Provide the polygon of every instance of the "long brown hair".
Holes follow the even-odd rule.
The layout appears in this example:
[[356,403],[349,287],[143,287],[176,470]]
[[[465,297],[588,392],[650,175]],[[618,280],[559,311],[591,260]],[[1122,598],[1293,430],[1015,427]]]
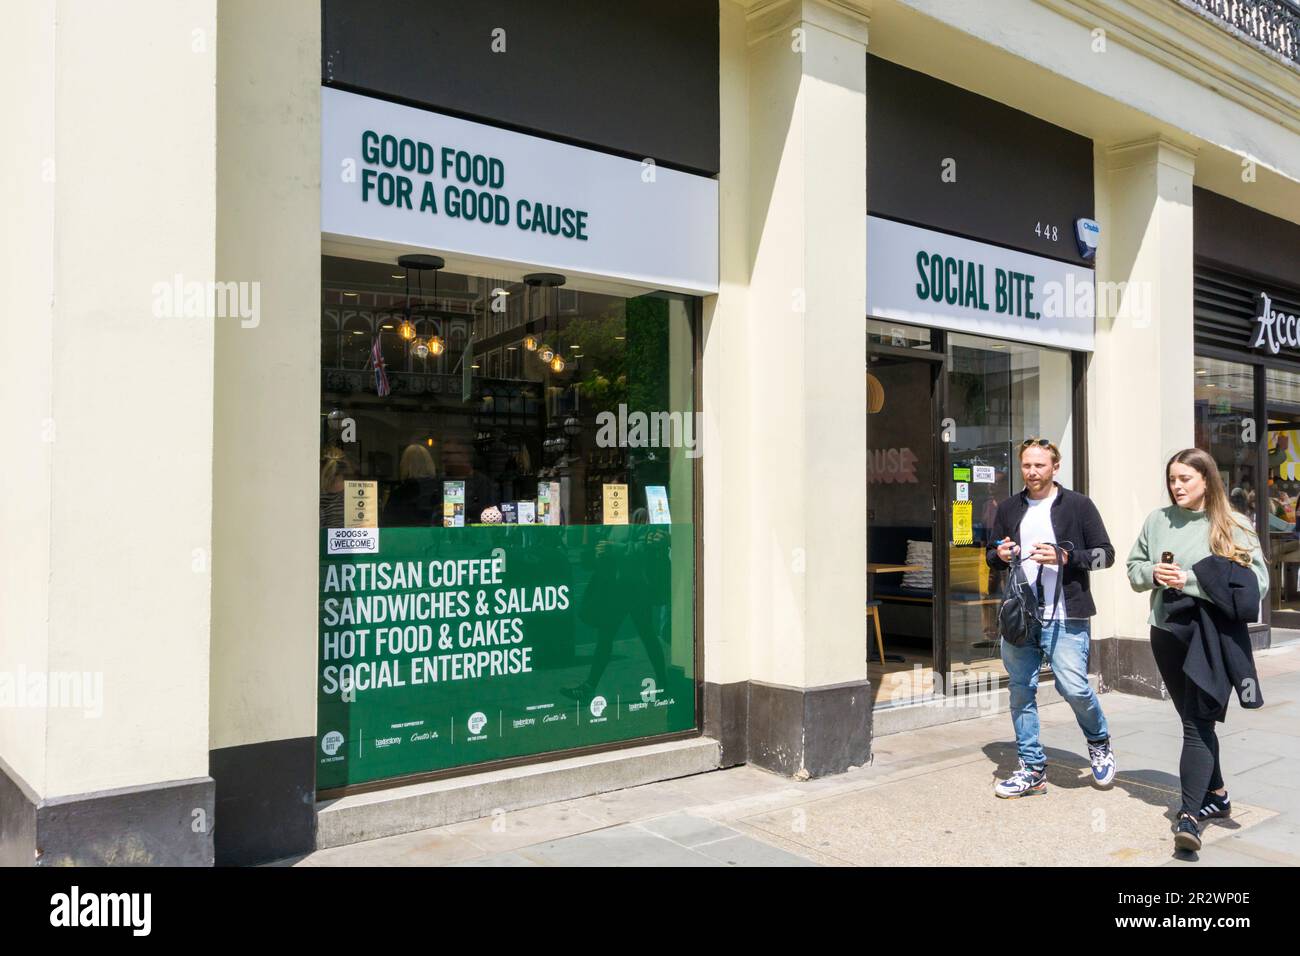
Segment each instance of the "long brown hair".
[[1171,504],[1176,504],[1169,481],[1170,468],[1176,463],[1187,465],[1199,473],[1205,482],[1204,508],[1210,524],[1210,538],[1211,552],[1245,566],[1250,566],[1252,558],[1251,549],[1238,544],[1234,535],[1235,529],[1240,528],[1257,541],[1255,532],[1236,521],[1215,461],[1208,453],[1198,448],[1188,448],[1174,454],[1166,465],[1166,488]]
[[346,480],[354,477],[356,473],[356,468],[341,449],[332,445],[322,451],[321,464],[320,489],[322,493],[331,493],[334,484],[340,480]]

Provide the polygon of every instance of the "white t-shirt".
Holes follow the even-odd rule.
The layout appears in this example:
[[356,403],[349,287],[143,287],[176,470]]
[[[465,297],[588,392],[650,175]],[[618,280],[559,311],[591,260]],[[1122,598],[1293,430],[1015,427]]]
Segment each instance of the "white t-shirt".
[[[1040,543],[1056,543],[1050,516],[1052,506],[1057,497],[1058,491],[1054,485],[1052,490],[1046,498],[1040,499],[1026,498],[1028,506],[1020,525],[1018,543],[1022,558],[1032,553],[1034,545]],[[1065,616],[1065,597],[1063,592],[1053,612],[1052,602],[1060,569],[1054,565],[1040,565],[1036,560],[1026,559],[1022,566],[1026,578],[1032,589],[1040,572],[1042,573],[1042,588],[1044,603],[1044,615],[1050,615],[1051,620],[1063,620]]]

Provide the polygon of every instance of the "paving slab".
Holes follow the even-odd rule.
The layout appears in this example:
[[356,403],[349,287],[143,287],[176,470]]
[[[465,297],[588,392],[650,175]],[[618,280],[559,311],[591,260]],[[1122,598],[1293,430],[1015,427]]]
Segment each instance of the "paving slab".
[[633,824],[625,824],[514,851],[520,856],[542,866],[624,866],[705,867],[725,865],[722,861],[702,854]]
[[753,838],[747,835],[737,834],[731,838],[697,846],[696,851],[730,866],[777,866],[810,867],[819,865],[810,858],[780,848],[767,841]]
[[294,864],[298,866],[441,866],[475,858],[483,855],[481,848],[460,836],[445,832],[445,828],[434,828],[343,846],[316,851]]
[[679,845],[690,848],[696,848],[704,844],[713,843],[737,837],[737,832],[708,819],[684,813],[678,813],[650,820],[641,824],[642,829],[666,838]]
[[605,824],[601,820],[583,813],[569,803],[557,803],[516,811],[496,813],[492,816],[439,828],[443,832],[463,838],[475,846],[482,853],[500,853],[589,831]]

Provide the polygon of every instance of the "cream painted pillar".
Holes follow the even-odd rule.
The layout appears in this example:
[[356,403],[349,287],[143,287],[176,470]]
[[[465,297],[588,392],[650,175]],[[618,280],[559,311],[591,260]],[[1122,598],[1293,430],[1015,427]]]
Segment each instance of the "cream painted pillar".
[[[705,456],[721,453],[705,474],[715,479],[705,501],[725,510],[720,546],[728,569],[706,575],[706,583],[722,578],[723,598],[739,617],[721,622],[727,676],[735,676],[740,641],[748,644],[748,760],[781,772],[813,775],[843,769],[867,755],[870,709],[865,660],[865,216],[866,18],[861,4],[784,0],[746,4],[743,80],[729,73],[739,63],[736,8],[723,3],[724,108],[743,99],[744,123],[725,121],[723,133],[722,291],[711,311],[704,371],[724,377],[707,437],[722,436],[722,447],[706,447]],[[709,354],[717,335],[729,345],[722,355]],[[719,542],[705,538],[706,561]]]
[[1163,476],[1165,463],[1174,452],[1194,444],[1194,416],[1192,189],[1195,155],[1162,138],[1098,148],[1096,178],[1098,219],[1103,227],[1097,267],[1097,346],[1089,369],[1089,491],[1099,507],[1116,549],[1116,569],[1093,576],[1093,588],[1099,604],[1093,639],[1117,638],[1109,675],[1103,667],[1102,676],[1118,690],[1141,690],[1124,683],[1138,680],[1147,690],[1159,688],[1148,647],[1148,597],[1131,591],[1123,564],[1148,512],[1167,503]]
[[242,864],[307,852],[313,848],[316,738],[316,670],[319,504],[321,261],[320,234],[320,3],[307,0],[268,4],[254,0],[221,0],[218,19],[221,41],[218,55],[217,274],[223,281],[257,283],[260,311],[257,321],[220,323],[216,332],[214,440],[211,720],[212,775],[216,782],[217,864]]
[[7,545],[0,582],[0,669],[30,692],[43,681],[47,694],[0,708],[0,861],[31,864],[199,864],[212,862],[212,781],[207,777],[212,457],[213,320],[204,290],[215,274],[216,0],[185,0],[166,4],[35,3],[15,5],[4,68],[10,108],[33,120],[3,157],[5,189],[23,197],[4,218],[7,294],[23,307],[3,320],[4,402],[13,426],[3,485]]
[[734,0],[720,0],[720,51],[719,294],[704,299],[700,373],[702,394],[703,549],[697,557],[697,575],[702,596],[702,612],[697,625],[703,631],[704,732],[720,742],[724,767],[742,763],[747,759],[747,706],[753,621],[760,616],[749,566],[753,521],[749,456],[754,429],[750,405],[753,375],[747,331],[750,264],[749,221],[749,69],[745,6]]

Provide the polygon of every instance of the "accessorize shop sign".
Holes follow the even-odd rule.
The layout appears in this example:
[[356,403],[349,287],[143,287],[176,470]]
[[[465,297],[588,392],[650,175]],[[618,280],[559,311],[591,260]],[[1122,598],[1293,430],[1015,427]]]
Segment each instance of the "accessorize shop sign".
[[871,317],[1075,350],[1093,350],[1095,328],[1095,286],[1091,269],[871,216],[867,220],[867,312]]
[[1256,297],[1256,310],[1255,321],[1259,327],[1251,348],[1266,348],[1274,355],[1279,354],[1282,344],[1294,348],[1300,347],[1300,315],[1289,314],[1274,308],[1271,297],[1267,293],[1261,292]]
[[568,273],[613,278],[672,291],[710,294],[718,289],[718,193],[716,180],[502,129],[329,88],[322,88],[322,232],[328,236],[374,240],[479,258],[511,261]]

